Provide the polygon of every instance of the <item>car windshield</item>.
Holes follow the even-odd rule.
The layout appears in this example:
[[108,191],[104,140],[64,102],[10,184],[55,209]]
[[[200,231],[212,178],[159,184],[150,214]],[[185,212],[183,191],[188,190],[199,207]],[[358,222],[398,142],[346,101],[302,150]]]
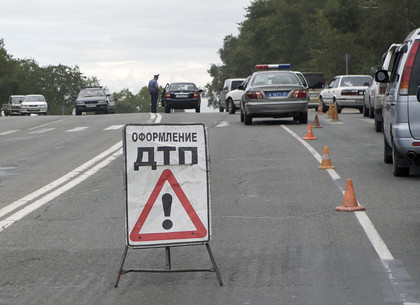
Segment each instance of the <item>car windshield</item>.
[[304,74],[305,77],[308,83],[308,87],[312,89],[322,89],[325,83],[325,79],[324,75],[320,74],[317,75],[313,74]]
[[169,86],[169,91],[195,91],[195,85],[192,83],[174,83]]
[[260,73],[256,74],[253,80],[252,85],[256,86],[261,85],[300,85],[300,81],[298,79],[294,74],[290,73],[268,72],[270,73]]
[[372,79],[372,78],[368,76],[364,77],[355,77],[350,76],[348,77],[343,77],[341,80],[341,87],[347,87],[360,86],[364,86],[364,83],[369,82],[367,83],[371,83]]
[[23,101],[25,97],[12,97],[11,99],[11,103],[14,104],[18,104],[22,101]]
[[26,96],[25,99],[26,102],[44,101],[45,101],[45,98],[43,96],[39,95],[35,96]]
[[82,97],[100,96],[105,96],[105,93],[100,89],[88,89],[80,92],[79,96]]

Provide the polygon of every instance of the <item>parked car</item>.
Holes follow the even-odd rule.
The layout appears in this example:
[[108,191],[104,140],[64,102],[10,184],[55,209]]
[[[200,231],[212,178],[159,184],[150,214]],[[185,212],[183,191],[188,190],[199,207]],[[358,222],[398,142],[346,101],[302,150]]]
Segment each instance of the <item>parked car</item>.
[[[240,108],[240,102],[244,91],[245,90],[237,88],[233,90],[228,92],[225,97],[226,101],[226,107],[227,105],[226,111],[230,114],[235,114],[236,110]],[[249,77],[240,84],[242,86],[241,88],[245,87],[246,83],[249,79]]]
[[107,92],[104,88],[100,87],[88,87],[81,90],[76,98],[75,105],[75,114],[80,116],[83,112],[87,112],[104,113],[106,114],[111,113],[115,113],[115,101],[113,95]]
[[20,115],[21,113],[21,104],[23,101],[25,97],[25,95],[11,95],[9,98],[8,102],[7,104],[3,104],[2,107],[5,116],[14,115]]
[[[381,132],[382,130],[383,117],[382,116],[382,108],[385,95],[386,87],[386,83],[381,83],[374,81],[371,86],[369,86],[365,93],[364,98],[364,107],[363,112],[364,116],[369,116],[370,118],[374,118],[374,127],[377,132]],[[392,44],[382,58],[382,64],[381,69],[389,71],[389,68],[393,66],[395,62],[395,52],[400,45],[401,44]]]
[[227,93],[233,90],[237,89],[238,86],[242,84],[245,80],[244,78],[233,78],[229,79],[225,79],[223,87],[220,91],[219,106],[219,111],[222,112],[226,109],[226,111],[229,111],[229,106],[231,106],[227,103],[227,99],[226,97]]
[[161,101],[162,105],[165,109],[165,113],[170,113],[172,109],[195,109],[195,113],[200,113],[201,102],[201,98],[200,93],[202,93],[202,90],[197,88],[195,84],[191,82],[175,82],[177,83],[166,84],[161,96]]
[[256,65],[258,71],[253,73],[245,86],[239,86],[238,89],[244,89],[244,94],[242,95],[240,107],[241,111],[240,119],[247,125],[251,125],[253,118],[266,117],[276,118],[291,117],[300,123],[307,123],[308,114],[307,109],[308,105],[307,90],[295,72],[285,70],[290,70],[290,64],[280,65]]
[[415,166],[420,167],[420,60],[420,27],[410,33],[399,47],[395,51],[395,62],[389,68],[390,73],[384,69],[378,71],[375,76],[375,80],[382,83],[388,83],[386,90],[383,108],[384,162],[393,164],[393,174],[396,176],[407,176],[410,172],[410,167]]
[[337,112],[340,114],[343,108],[357,108],[362,113],[363,111],[364,93],[368,86],[372,83],[373,79],[370,75],[339,75],[334,77],[332,81],[329,83],[328,87],[322,90],[320,94],[320,98],[322,103],[322,108],[323,112],[329,111],[328,110],[330,102],[337,105]]
[[47,115],[48,105],[46,100],[44,96],[39,94],[29,94],[31,95],[26,95],[24,99],[21,104],[21,114],[42,114]]
[[305,78],[308,83],[308,93],[309,99],[308,108],[317,108],[319,104],[319,100],[320,94],[324,87],[326,87],[327,82],[324,74],[320,72],[303,72],[303,74]]

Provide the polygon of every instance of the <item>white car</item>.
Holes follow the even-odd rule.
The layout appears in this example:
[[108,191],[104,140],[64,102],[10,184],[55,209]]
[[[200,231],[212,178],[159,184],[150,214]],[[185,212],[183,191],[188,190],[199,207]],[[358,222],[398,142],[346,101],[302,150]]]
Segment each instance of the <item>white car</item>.
[[42,114],[46,115],[47,114],[48,106],[47,102],[44,96],[39,94],[33,94],[29,95],[26,95],[24,99],[21,104],[21,114]]
[[[236,110],[241,108],[240,107],[240,103],[244,90],[242,89],[238,89],[238,88],[228,92],[226,95],[226,101],[227,111],[231,114],[235,114]],[[246,83],[249,79],[249,76],[247,79],[243,81],[242,85],[244,88]]]
[[363,110],[364,98],[364,93],[373,80],[372,76],[366,75],[338,75],[340,76],[335,76],[326,89],[323,89],[320,94],[320,98],[322,103],[322,108],[323,112],[328,111],[329,105],[331,102],[337,105],[337,112],[340,113],[343,108],[357,108],[362,114]]

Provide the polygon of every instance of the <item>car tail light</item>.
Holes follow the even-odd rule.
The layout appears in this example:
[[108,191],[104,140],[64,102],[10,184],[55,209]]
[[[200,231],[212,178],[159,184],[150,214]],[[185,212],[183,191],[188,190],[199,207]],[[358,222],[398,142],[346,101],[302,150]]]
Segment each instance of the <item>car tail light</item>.
[[415,146],[416,147],[420,146],[420,142],[412,142],[412,146]]
[[194,90],[193,96],[194,98],[198,98],[199,96],[199,94],[195,91]]
[[417,41],[414,41],[413,45],[408,55],[408,57],[406,61],[402,75],[401,80],[399,91],[400,96],[401,95],[407,95],[408,93],[410,79],[411,77],[412,69],[417,52],[418,48],[419,48],[420,42],[419,40],[415,40]]
[[381,94],[385,94],[386,90],[386,84],[380,83],[379,88],[379,93]]
[[263,95],[262,92],[258,91],[249,91],[245,94],[247,94],[248,99],[263,99]]
[[357,95],[357,90],[345,89],[341,91],[341,95]]
[[170,98],[171,96],[171,92],[169,91],[167,92],[166,92],[165,96],[166,98]]
[[300,89],[298,90],[294,90],[292,94],[292,98],[306,98],[307,96],[307,90],[305,89]]

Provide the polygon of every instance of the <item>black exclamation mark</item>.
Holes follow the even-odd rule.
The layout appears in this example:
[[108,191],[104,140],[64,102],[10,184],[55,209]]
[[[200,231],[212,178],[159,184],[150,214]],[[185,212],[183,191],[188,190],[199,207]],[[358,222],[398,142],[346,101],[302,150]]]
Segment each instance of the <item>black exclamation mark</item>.
[[[170,217],[171,211],[172,201],[172,197],[169,193],[165,193],[162,197],[163,209],[165,218],[166,217]],[[167,219],[163,221],[162,226],[164,229],[168,230],[172,228],[173,224],[171,220]]]

